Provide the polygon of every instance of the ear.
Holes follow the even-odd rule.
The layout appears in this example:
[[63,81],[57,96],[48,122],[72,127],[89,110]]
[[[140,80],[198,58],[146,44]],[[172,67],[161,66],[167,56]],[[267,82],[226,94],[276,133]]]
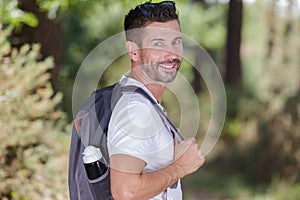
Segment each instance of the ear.
[[139,56],[139,48],[137,44],[131,41],[126,41],[126,49],[128,54],[131,59],[131,60],[136,61],[138,60]]

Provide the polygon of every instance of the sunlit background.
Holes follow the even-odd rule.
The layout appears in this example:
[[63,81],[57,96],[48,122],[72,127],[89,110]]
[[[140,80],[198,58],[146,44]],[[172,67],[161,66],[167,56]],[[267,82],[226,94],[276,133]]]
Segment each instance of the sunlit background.
[[[212,58],[221,72],[226,89],[227,101],[227,110],[226,121],[220,139],[213,150],[207,157],[205,166],[192,175],[185,177],[182,181],[185,200],[219,200],[230,199],[245,200],[249,199],[292,200],[300,199],[300,36],[300,2],[295,0],[176,0],[180,16],[182,32],[199,42]],[[91,50],[104,40],[123,31],[123,19],[128,10],[145,1],[122,0],[118,1],[98,0],[0,0],[0,136],[0,198],[4,200],[13,199],[32,200],[50,200],[69,199],[67,180],[68,154],[72,123],[72,88],[78,70],[84,59]],[[199,73],[187,64],[180,72],[186,76],[198,97],[201,114],[199,132],[196,139],[200,143],[211,118],[210,97],[205,83]],[[112,84],[130,69],[130,60],[125,54],[111,64],[99,82],[99,87]],[[179,124],[180,109],[172,94],[167,91],[163,103],[175,124]],[[195,61],[201,64],[201,58]]]

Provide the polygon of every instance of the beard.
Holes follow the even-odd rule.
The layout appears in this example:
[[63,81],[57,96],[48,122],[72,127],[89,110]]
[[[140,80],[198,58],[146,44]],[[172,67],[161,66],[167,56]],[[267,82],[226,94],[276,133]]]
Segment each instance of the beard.
[[[177,71],[179,70],[181,62],[182,61],[178,59],[174,59],[170,61],[165,61],[154,63],[149,64],[145,64],[140,66],[143,72],[152,80],[156,82],[160,82],[167,83],[174,81],[175,77],[176,79]],[[166,65],[173,65],[175,66],[171,69],[168,69],[168,70],[163,67]]]

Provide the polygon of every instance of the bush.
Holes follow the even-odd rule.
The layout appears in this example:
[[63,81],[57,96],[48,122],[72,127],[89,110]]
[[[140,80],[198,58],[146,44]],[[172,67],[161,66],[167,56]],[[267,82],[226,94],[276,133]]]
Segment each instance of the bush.
[[40,60],[40,46],[37,44],[31,46],[27,45],[22,46],[19,50],[11,48],[8,38],[11,32],[9,28],[4,30],[0,26],[0,125],[1,129],[0,138],[1,142],[0,151],[0,199],[68,199],[66,177],[68,156],[67,151],[68,141],[67,136],[64,132],[65,118],[65,114],[56,109],[62,98],[60,93],[54,95],[53,90],[49,82],[50,76],[48,70],[53,67],[53,58],[48,58],[44,60]]

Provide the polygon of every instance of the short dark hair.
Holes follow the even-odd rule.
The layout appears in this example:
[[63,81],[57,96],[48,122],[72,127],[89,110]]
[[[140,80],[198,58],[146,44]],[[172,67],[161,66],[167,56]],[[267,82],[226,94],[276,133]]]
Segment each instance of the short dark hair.
[[157,3],[153,3],[150,1],[147,2],[139,5],[133,9],[131,9],[125,17],[124,24],[124,29],[126,32],[126,40],[135,41],[133,40],[137,39],[132,32],[127,30],[142,28],[153,22],[167,22],[173,20],[177,20],[179,24],[179,20],[178,15],[175,5],[175,2],[171,1],[164,1]]

